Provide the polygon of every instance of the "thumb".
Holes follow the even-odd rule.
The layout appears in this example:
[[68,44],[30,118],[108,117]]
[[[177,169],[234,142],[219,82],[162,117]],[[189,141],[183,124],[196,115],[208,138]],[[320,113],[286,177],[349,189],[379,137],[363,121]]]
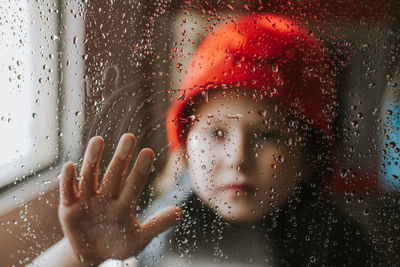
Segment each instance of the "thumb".
[[156,213],[147,219],[142,225],[141,232],[142,230],[143,239],[149,242],[156,236],[166,230],[170,227],[176,224],[180,219],[183,213],[181,209],[175,206],[171,206],[164,209]]

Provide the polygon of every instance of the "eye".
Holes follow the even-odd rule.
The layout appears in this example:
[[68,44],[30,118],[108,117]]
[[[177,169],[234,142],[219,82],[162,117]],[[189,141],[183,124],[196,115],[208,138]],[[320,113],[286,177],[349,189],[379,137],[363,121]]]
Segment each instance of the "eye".
[[211,136],[218,140],[221,140],[225,138],[226,136],[226,132],[222,129],[217,128],[213,130],[212,129]]

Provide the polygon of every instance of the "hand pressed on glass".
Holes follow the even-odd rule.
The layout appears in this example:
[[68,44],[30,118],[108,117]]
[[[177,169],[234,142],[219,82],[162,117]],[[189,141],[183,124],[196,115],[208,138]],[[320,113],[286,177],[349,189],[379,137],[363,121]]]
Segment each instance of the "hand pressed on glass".
[[136,139],[132,134],[125,134],[121,138],[113,158],[108,167],[98,190],[98,176],[99,164],[104,146],[104,140],[100,137],[95,137],[90,140],[85,153],[81,174],[81,179],[78,191],[75,186],[75,167],[70,161],[64,165],[60,186],[60,197],[59,216],[65,236],[68,238],[75,253],[82,262],[97,264],[109,258],[122,259],[137,255],[154,237],[176,223],[180,218],[182,211],[177,207],[169,207],[155,214],[142,224],[137,219],[135,215],[136,205],[145,184],[154,160],[154,152],[150,149],[143,149],[139,154],[133,168],[125,180],[124,179],[135,147]]

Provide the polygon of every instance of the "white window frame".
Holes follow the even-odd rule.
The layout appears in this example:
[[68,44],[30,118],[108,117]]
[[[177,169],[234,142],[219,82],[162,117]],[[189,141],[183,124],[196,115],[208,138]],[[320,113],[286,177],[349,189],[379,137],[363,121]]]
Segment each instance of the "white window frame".
[[[58,10],[62,14],[54,14],[58,19],[52,20],[53,26],[47,20],[44,25],[59,33],[59,47],[53,56],[59,56],[53,67],[55,72],[56,86],[47,88],[46,94],[49,98],[42,101],[53,101],[56,105],[57,112],[53,114],[55,118],[43,118],[44,122],[41,127],[46,128],[51,127],[57,129],[50,153],[44,152],[42,156],[47,160],[46,165],[41,165],[42,169],[27,175],[16,178],[22,182],[12,184],[0,190],[0,214],[3,214],[45,192],[51,188],[58,186],[59,176],[63,163],[67,161],[77,162],[81,156],[83,148],[82,143],[82,131],[84,120],[85,78],[85,62],[84,58],[85,52],[85,33],[84,2],[76,0],[57,1],[54,10]],[[32,16],[36,16],[36,30],[43,26],[38,25],[40,13],[34,10],[39,6],[47,7],[44,12],[48,10],[48,0],[32,3]],[[41,66],[48,63],[45,58],[40,57],[36,65]],[[43,109],[35,111],[38,115],[45,114],[48,106],[43,105]],[[38,69],[35,75],[38,80],[41,73]],[[32,167],[38,168],[38,163],[32,163]],[[40,46],[40,42],[35,43],[35,49]],[[41,135],[40,131],[34,134]]]

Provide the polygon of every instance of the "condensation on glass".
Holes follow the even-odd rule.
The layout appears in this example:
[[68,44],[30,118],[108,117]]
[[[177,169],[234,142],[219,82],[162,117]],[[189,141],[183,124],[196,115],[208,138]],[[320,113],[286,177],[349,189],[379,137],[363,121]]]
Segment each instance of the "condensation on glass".
[[[0,236],[13,247],[0,246],[8,255],[7,264],[24,265],[63,237],[57,215],[59,174],[63,163],[70,160],[80,169],[84,149],[91,137],[98,135],[103,137],[106,145],[100,165],[100,179],[108,166],[122,133],[132,132],[138,140],[134,159],[142,148],[151,147],[155,153],[154,169],[136,208],[141,220],[167,204],[180,205],[186,213],[178,225],[157,237],[138,257],[141,265],[265,265],[278,266],[293,263],[325,265],[382,262],[389,265],[398,263],[399,233],[400,170],[399,161],[400,124],[399,115],[399,5],[394,1],[247,1],[35,1],[2,1],[0,11],[1,52],[0,136],[3,141],[0,156],[0,202],[7,203],[0,213]],[[310,77],[317,77],[310,86],[321,85],[322,99],[328,95],[335,95],[318,114],[312,107],[325,104],[319,99],[302,107],[309,91],[302,87]],[[170,121],[171,107],[181,102],[186,104],[175,123]],[[282,99],[274,98],[287,83],[294,90]],[[233,34],[245,41],[233,50]],[[235,83],[224,81],[233,73],[239,77]],[[328,137],[317,132],[329,124]],[[195,88],[206,93],[193,94],[189,91]],[[187,92],[182,90],[182,84],[191,84]],[[240,25],[249,18],[248,30]],[[324,178],[314,180],[316,170]],[[332,121],[320,123],[324,115]],[[337,244],[346,244],[346,249],[337,248]],[[171,139],[176,126],[177,139]],[[305,167],[298,162],[312,162]],[[291,47],[289,53],[281,47]],[[248,46],[255,51],[244,51]],[[273,56],[264,51],[275,51]]]

